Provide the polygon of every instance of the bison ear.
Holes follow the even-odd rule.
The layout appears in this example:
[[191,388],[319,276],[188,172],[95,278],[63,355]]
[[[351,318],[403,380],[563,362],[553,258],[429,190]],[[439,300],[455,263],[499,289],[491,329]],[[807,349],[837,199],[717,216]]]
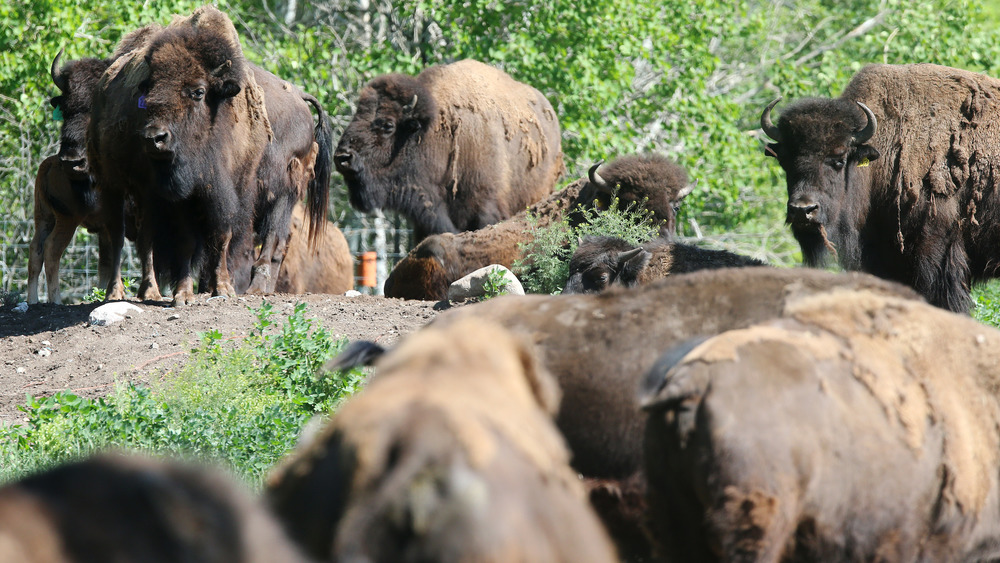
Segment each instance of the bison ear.
[[238,82],[234,80],[227,80],[222,83],[219,94],[222,99],[230,98],[235,96],[241,92],[241,88]]
[[652,254],[640,247],[632,250],[623,252],[618,255],[616,267],[616,278],[620,284],[626,287],[631,287],[637,285],[640,274],[650,261]]
[[707,337],[695,337],[679,344],[662,354],[650,369],[640,386],[638,393],[639,404],[643,410],[649,410],[660,407],[669,408],[678,406],[688,395],[668,392],[664,393],[669,383],[667,375],[670,370],[682,361],[684,357],[707,339]]
[[376,343],[368,341],[354,341],[344,348],[338,356],[330,360],[324,365],[323,370],[327,372],[341,371],[355,368],[361,366],[371,366],[375,361],[386,353],[386,349]]
[[864,144],[855,148],[855,158],[858,162],[860,166],[864,166],[867,162],[880,158],[880,152],[875,148],[868,144]]

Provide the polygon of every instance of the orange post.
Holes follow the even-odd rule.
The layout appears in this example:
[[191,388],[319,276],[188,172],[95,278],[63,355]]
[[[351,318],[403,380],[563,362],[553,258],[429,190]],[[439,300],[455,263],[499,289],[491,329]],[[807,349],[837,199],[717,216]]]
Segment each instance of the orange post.
[[377,255],[375,251],[367,251],[362,254],[360,265],[360,276],[361,280],[360,284],[365,287],[373,288],[377,285],[376,276],[376,265]]

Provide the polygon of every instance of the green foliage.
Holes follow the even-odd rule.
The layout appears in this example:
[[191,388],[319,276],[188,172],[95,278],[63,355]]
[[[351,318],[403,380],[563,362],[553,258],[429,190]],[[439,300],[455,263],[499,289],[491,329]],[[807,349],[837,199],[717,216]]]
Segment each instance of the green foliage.
[[15,307],[24,300],[21,292],[16,290],[0,290],[0,307],[5,308]]
[[480,300],[484,301],[507,293],[510,282],[505,276],[505,271],[499,268],[495,268],[487,271],[483,286],[484,294]]
[[300,429],[314,414],[329,412],[360,387],[364,375],[358,370],[320,375],[322,364],[340,350],[344,341],[335,342],[329,332],[307,317],[305,305],[297,305],[278,332],[271,331],[273,311],[268,303],[257,312],[258,322],[250,337],[241,342],[225,340],[219,331],[203,332],[189,362],[176,373],[165,374],[162,382],[150,388],[122,384],[105,398],[85,399],[67,391],[45,398],[28,397],[22,409],[29,419],[26,425],[0,428],[0,483],[28,472],[87,455],[109,447],[154,453],[193,456],[218,460],[250,482],[258,482],[267,470],[292,447]]
[[[90,293],[81,298],[83,303],[94,303],[104,301],[106,296],[106,288],[92,287]],[[134,296],[137,289],[134,278],[126,277],[122,277],[122,284],[126,296]]]
[[973,287],[972,294],[975,304],[972,312],[973,318],[985,324],[1000,328],[1000,280],[993,280],[988,283],[980,284]]
[[638,205],[631,204],[623,210],[619,209],[619,201],[616,195],[606,210],[579,209],[585,221],[573,228],[564,220],[539,228],[536,219],[528,213],[528,220],[535,237],[531,242],[518,245],[523,258],[514,262],[513,268],[527,293],[557,294],[561,292],[569,276],[569,262],[582,238],[593,235],[609,236],[621,238],[633,244],[640,244],[657,236],[659,229],[651,212],[642,206],[643,202]]

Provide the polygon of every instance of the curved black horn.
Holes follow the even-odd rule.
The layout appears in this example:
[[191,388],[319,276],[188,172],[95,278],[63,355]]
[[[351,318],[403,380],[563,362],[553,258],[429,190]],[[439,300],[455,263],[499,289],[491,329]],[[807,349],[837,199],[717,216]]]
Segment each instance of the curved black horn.
[[859,107],[863,110],[867,117],[867,123],[864,128],[854,133],[853,137],[856,143],[863,143],[869,140],[875,133],[877,129],[877,119],[871,110],[864,104],[860,102],[856,102]]
[[598,187],[606,189],[608,187],[606,181],[597,173],[597,169],[602,165],[604,161],[602,160],[596,163],[590,168],[588,173],[589,181]]
[[66,81],[60,74],[61,66],[61,59],[64,53],[64,49],[62,47],[51,64],[50,72],[53,82],[61,92],[65,92],[68,88]]
[[770,117],[770,113],[773,108],[782,98],[778,97],[769,104],[765,109],[762,114],[760,121],[761,128],[766,135],[775,141],[781,143],[781,137],[779,129],[773,124]]

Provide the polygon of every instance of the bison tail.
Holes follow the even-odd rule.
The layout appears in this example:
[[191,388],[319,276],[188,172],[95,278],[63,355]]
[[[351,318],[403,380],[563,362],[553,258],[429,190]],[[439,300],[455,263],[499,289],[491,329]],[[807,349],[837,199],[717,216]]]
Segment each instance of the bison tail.
[[675,366],[680,363],[687,354],[708,338],[702,337],[691,339],[677,345],[663,353],[649,370],[639,390],[639,403],[644,410],[661,409],[676,409],[691,395],[697,394],[696,390],[689,388],[690,381],[675,385],[668,376],[668,372]]
[[303,94],[303,99],[314,106],[318,115],[318,122],[315,128],[314,139],[319,148],[314,168],[315,176],[308,186],[307,200],[306,204],[309,221],[309,242],[310,248],[314,248],[326,225],[330,178],[332,173],[333,134],[329,118],[316,98],[308,94]]

